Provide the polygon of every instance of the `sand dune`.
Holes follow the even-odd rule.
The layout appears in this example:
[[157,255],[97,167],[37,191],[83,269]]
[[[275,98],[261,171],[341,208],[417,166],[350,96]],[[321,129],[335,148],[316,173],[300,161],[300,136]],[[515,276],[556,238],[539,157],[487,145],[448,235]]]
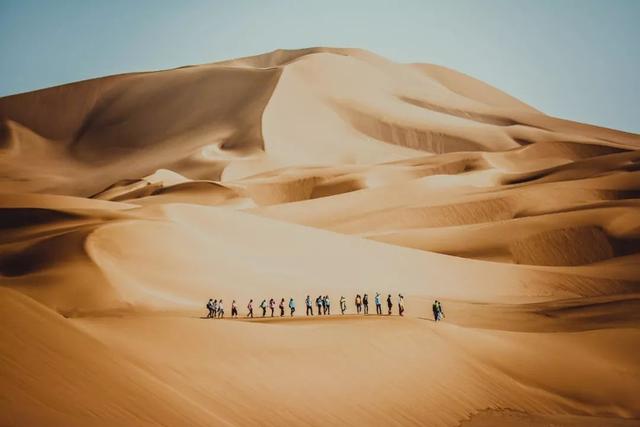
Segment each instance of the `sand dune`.
[[[314,48],[273,53],[165,71],[110,76],[0,99],[0,278],[1,306],[0,424],[15,425],[471,425],[638,425],[640,414],[639,314],[640,272],[640,136],[551,117],[501,91],[462,73],[434,64],[399,64],[360,49]],[[295,297],[300,318],[203,320],[205,300],[223,297],[229,315],[231,300],[237,300],[243,317],[248,299]],[[363,292],[406,295],[406,317],[355,316],[352,298]],[[347,316],[304,318],[305,295],[330,294],[336,312],[341,294],[348,298]],[[442,300],[447,316],[444,323],[432,322],[431,301]]]

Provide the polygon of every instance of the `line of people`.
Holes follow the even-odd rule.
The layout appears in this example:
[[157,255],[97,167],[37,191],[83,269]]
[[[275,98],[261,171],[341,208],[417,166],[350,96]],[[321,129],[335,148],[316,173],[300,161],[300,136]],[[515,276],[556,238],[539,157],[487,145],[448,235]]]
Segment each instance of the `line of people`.
[[[288,304],[283,297],[278,304],[275,299],[271,298],[269,300],[263,299],[259,305],[262,317],[267,317],[267,310],[270,310],[270,317],[274,317],[276,306],[279,308],[279,316],[284,318],[287,307],[289,311],[289,316],[293,317],[296,309],[296,303],[293,298],[289,298]],[[319,296],[313,300],[308,294],[305,299],[306,313],[307,316],[314,316],[314,304],[317,308],[317,315],[331,315],[331,298],[327,295]],[[208,311],[207,318],[224,318],[224,303],[222,299],[209,299],[206,305]],[[355,298],[356,313],[368,315],[369,298],[366,293],[362,296],[358,293]],[[380,294],[376,293],[374,300],[376,308],[376,314],[383,315],[382,304],[382,298]],[[403,294],[398,294],[398,298],[397,302],[399,315],[403,317],[405,309]],[[254,300],[250,299],[247,308],[247,318],[254,318]],[[391,294],[388,294],[386,301],[387,307],[387,315],[391,315],[393,310],[393,302]],[[341,314],[344,315],[347,310],[347,301],[345,297],[341,296],[339,303]],[[238,314],[238,307],[235,299],[231,305],[231,318],[237,318]]]
[[[328,295],[323,296],[319,296],[313,300],[308,294],[305,299],[306,313],[307,316],[313,316],[314,312],[313,305],[317,305],[317,315],[331,315],[331,301]],[[222,299],[218,300],[209,299],[206,305],[208,311],[207,318],[224,318],[224,303]],[[369,298],[367,293],[362,296],[358,293],[355,298],[356,314],[369,315]],[[280,317],[284,317],[286,309],[289,308],[289,315],[293,318],[296,308],[296,304],[294,299],[290,298],[287,305],[285,298],[281,298],[277,306],[279,310]],[[274,317],[276,305],[276,300],[270,297],[269,301],[263,299],[259,306],[262,311],[262,317],[266,317],[268,308],[270,311],[270,316]],[[435,300],[432,306],[433,315],[436,322],[443,320],[445,316],[440,301]],[[380,294],[376,293],[374,300],[377,315],[383,315],[382,304],[382,299]],[[398,315],[403,316],[405,310],[403,294],[398,294]],[[386,301],[387,309],[387,315],[391,315],[393,308],[392,294],[388,294]],[[344,315],[347,309],[346,297],[341,296],[339,302],[341,314]],[[238,318],[238,307],[235,299],[231,305],[231,318]],[[247,305],[247,318],[254,318],[252,298]]]
[[[222,299],[218,300],[209,299],[206,305],[206,307],[208,310],[207,318],[224,318],[224,304]],[[238,317],[238,310],[237,303],[233,299],[231,307],[231,314],[232,318]]]

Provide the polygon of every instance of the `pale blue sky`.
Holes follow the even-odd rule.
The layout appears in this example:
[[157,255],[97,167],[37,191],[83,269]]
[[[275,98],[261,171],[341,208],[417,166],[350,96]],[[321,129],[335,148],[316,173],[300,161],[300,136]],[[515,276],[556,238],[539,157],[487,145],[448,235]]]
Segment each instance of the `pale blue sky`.
[[115,73],[169,68],[261,53],[279,48],[297,48],[315,46],[362,47],[399,62],[431,62],[457,69],[496,86],[549,114],[580,121],[640,133],[640,0],[590,0],[352,1],[237,0],[233,1],[60,0],[56,1],[0,0],[0,96]]

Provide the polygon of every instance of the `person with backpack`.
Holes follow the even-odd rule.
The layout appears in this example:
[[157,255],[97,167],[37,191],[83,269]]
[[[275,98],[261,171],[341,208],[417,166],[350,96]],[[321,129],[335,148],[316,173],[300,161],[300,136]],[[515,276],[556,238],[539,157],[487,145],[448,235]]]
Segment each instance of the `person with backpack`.
[[288,305],[290,310],[290,316],[293,317],[295,312],[296,306],[295,302],[293,298],[290,298]]
[[250,300],[247,306],[248,313],[246,317],[249,318],[253,318],[253,299],[250,299]]
[[376,312],[378,315],[382,315],[381,300],[380,294],[378,293],[376,293],[375,299],[374,299],[376,307]]
[[330,309],[331,305],[329,296],[327,294],[324,298],[324,301],[326,313],[324,314],[331,315]]
[[392,308],[393,306],[391,294],[388,294],[387,302],[388,310],[388,315],[391,315],[392,313]]
[[357,314],[359,314],[361,313],[362,301],[360,294],[357,294],[355,300],[355,302]]
[[238,314],[237,303],[236,305],[236,300],[234,300],[232,301],[231,312],[232,318],[237,318]]
[[404,306],[404,298],[402,294],[398,294],[398,305],[399,315],[402,317],[405,309]]
[[266,299],[262,299],[264,300],[260,303],[260,307],[262,310],[262,317],[265,317],[266,315],[267,304]]
[[344,315],[346,310],[346,300],[344,296],[341,296],[339,303],[340,303],[341,314]]
[[206,305],[206,307],[208,310],[207,318],[213,318],[214,316],[213,304],[213,300],[211,299],[210,298]]
[[363,311],[365,315],[368,315],[368,302],[369,302],[368,298],[368,294],[365,293],[362,300],[363,307]]
[[280,317],[284,317],[285,309],[285,300],[286,299],[282,298],[279,304],[280,313]]
[[275,305],[276,304],[274,299],[270,297],[269,306],[271,313],[271,317],[275,316],[274,315]]
[[224,310],[223,301],[224,300],[220,299],[218,305],[218,318],[223,318],[224,316]]
[[309,316],[309,315],[313,316],[313,307],[311,299],[309,295],[308,294],[305,301],[306,309],[306,315]]
[[323,307],[322,301],[322,297],[320,296],[319,295],[316,299],[316,303],[318,311],[318,315],[322,315],[322,305]]

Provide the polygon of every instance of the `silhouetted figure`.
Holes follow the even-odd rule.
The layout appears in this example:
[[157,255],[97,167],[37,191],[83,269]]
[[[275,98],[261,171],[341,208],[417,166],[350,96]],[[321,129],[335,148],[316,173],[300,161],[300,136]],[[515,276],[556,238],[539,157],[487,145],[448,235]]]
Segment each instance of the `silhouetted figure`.
[[251,298],[247,306],[248,314],[247,313],[247,318],[253,318],[253,301]]
[[217,299],[213,301],[213,318],[216,318],[217,316],[218,307],[218,303]]
[[318,313],[318,315],[322,315],[322,298],[323,297],[319,296],[316,298],[316,302]]
[[362,300],[364,314],[367,315],[368,315],[368,302],[369,304],[368,294],[365,293]]
[[432,308],[434,319],[436,322],[440,320],[439,317],[439,311],[437,301],[433,301],[435,302],[432,304]]
[[357,312],[357,314],[360,314],[361,313],[362,305],[362,300],[360,294],[357,294],[355,299],[355,303]]
[[375,301],[376,308],[376,312],[378,315],[382,315],[381,300],[380,294],[378,293],[376,293],[376,295],[374,299]]
[[326,313],[324,314],[331,315],[330,309],[331,307],[330,299],[328,295],[324,297],[325,307]]
[[295,302],[293,298],[290,298],[288,305],[290,310],[290,316],[293,317],[295,312],[296,306]]
[[404,305],[404,298],[402,294],[398,294],[398,307],[399,315],[402,316],[405,310]]
[[387,301],[388,311],[388,315],[390,315],[392,314],[392,310],[393,304],[391,294],[388,294]]
[[285,300],[286,299],[282,298],[279,304],[280,313],[280,317],[284,317],[285,309]]
[[309,295],[308,294],[305,301],[306,309],[306,315],[309,316],[309,315],[313,316],[313,305],[311,299]]
[[339,303],[340,303],[341,314],[344,315],[346,310],[346,300],[344,296],[341,296]]

